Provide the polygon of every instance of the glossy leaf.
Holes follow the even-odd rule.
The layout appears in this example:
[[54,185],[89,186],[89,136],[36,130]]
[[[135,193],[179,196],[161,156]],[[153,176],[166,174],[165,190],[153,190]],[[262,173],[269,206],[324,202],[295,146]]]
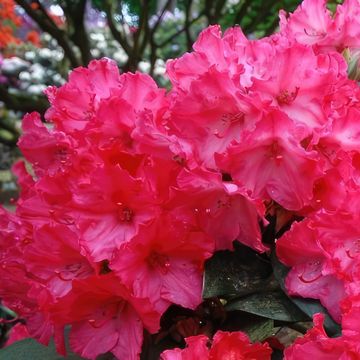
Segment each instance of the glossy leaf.
[[[2,349],[0,349],[0,359],[9,360],[85,360],[85,359],[69,351],[66,357],[64,357],[56,352],[55,347],[53,342],[50,342],[49,346],[45,346],[39,343],[35,340],[31,338],[27,338],[20,341],[15,342],[9,346]],[[98,357],[97,360],[113,360],[115,359],[113,355],[109,353],[110,354],[105,354]]]
[[236,251],[222,251],[218,252],[210,259],[206,262],[205,266],[204,281],[203,298],[218,297],[230,298],[243,296],[257,292],[264,289],[269,282],[271,273],[271,266],[256,253],[250,249],[244,246],[239,246]]
[[304,321],[308,320],[307,316],[302,313],[289,299],[281,290],[264,293],[258,293],[234,300],[227,304],[225,308],[227,310],[239,310],[261,316],[267,318],[280,321],[293,322]]
[[27,360],[31,359],[52,360],[59,360],[63,359],[72,360],[77,360],[84,359],[74,354],[69,354],[66,358],[56,353],[55,347],[53,343],[50,343],[49,346],[45,346],[37,342],[36,340],[28,338],[14,343],[9,346],[4,348],[0,350],[0,359],[13,360]]
[[262,319],[257,322],[246,327],[246,328],[242,329],[242,331],[246,332],[252,342],[260,342],[264,340],[273,334],[274,322],[273,320],[269,319]]

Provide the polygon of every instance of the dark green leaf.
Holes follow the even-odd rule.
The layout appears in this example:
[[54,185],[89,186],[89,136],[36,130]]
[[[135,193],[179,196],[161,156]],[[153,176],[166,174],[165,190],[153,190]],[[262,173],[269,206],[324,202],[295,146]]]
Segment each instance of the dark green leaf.
[[261,258],[257,253],[246,247],[242,246],[233,252],[227,251],[222,251],[218,252],[210,259],[206,262],[205,266],[204,283],[203,298],[218,297],[223,297],[227,298],[244,296],[256,292],[265,288],[269,282],[271,272],[271,268],[270,264]]
[[236,299],[228,303],[225,308],[227,310],[239,310],[275,320],[290,322],[306,321],[308,319],[288,298],[281,290],[270,292],[253,294],[242,298]]
[[[50,346],[45,346],[39,343],[36,340],[29,338],[16,342],[7,347],[0,349],[0,360],[54,360],[83,360],[85,359],[77,355],[70,351],[67,345],[67,355],[68,356],[64,357],[56,352],[54,343],[52,340],[49,345]],[[98,356],[97,360],[114,360],[114,356],[110,353]],[[68,328],[65,332],[66,336],[69,333]]]
[[252,342],[257,342],[262,341],[269,337],[273,335],[274,321],[270,319],[262,319],[257,322],[246,327],[241,330],[243,331],[248,335]]
[[[329,336],[336,336],[340,335],[341,331],[341,327],[333,320],[326,310],[321,304],[318,300],[301,298],[299,297],[293,297],[289,296],[289,299],[302,311],[310,317],[311,317],[316,313],[323,313],[325,316],[324,326]],[[277,257],[274,250],[271,257],[273,266],[274,276],[278,280],[279,284],[283,290],[286,294],[285,283],[285,279],[289,271],[289,269],[280,262]]]
[[274,329],[274,320],[258,316],[253,314],[247,313],[240,311],[230,311],[226,314],[228,315],[226,321],[221,325],[221,330],[233,332],[234,331],[242,331],[249,335],[252,341],[262,341],[268,337],[273,335]]
[[[58,360],[65,359],[62,355],[57,354],[53,343],[50,343],[49,347],[39,344],[36,340],[28,338],[14,343],[6,348],[0,350],[0,359],[13,360],[27,360],[31,359],[52,360]],[[66,358],[68,360],[78,360],[82,358],[74,354],[69,354]]]

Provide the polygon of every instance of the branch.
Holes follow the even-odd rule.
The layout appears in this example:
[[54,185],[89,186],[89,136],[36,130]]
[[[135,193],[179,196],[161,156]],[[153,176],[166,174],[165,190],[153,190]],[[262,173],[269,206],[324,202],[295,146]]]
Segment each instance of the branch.
[[[167,39],[165,40],[161,43],[156,46],[161,47],[162,47],[166,45],[179,35],[185,31],[186,31],[186,26],[184,26],[184,27],[176,32]],[[197,21],[203,16],[205,15],[205,10],[203,10],[194,18],[190,21],[189,21],[188,25],[190,26]]]
[[112,1],[108,2],[108,0],[104,5],[104,9],[106,14],[109,27],[113,37],[121,46],[127,55],[129,56],[130,52],[131,52],[131,48],[125,37],[122,34],[116,27],[113,17],[113,3]]
[[[186,31],[186,26],[184,26],[184,27],[173,34],[161,43],[156,46],[161,47],[162,47],[166,45],[170,42],[172,41],[179,35],[185,31]],[[189,20],[189,26],[190,26],[200,19],[201,17],[205,15],[205,11],[204,10],[200,12],[198,16],[194,17],[190,22]]]
[[167,1],[163,7],[153,27],[150,31],[149,37],[150,47],[150,74],[152,77],[154,73],[157,56],[157,49],[158,49],[154,36],[157,29],[160,24],[167,9],[168,9],[172,2],[172,0],[167,0]]
[[[143,0],[141,6],[142,4],[142,10],[140,14],[139,22],[139,26],[135,34],[134,39],[134,44],[131,52],[126,66],[126,70],[131,71],[136,71],[138,63],[141,58],[147,44],[148,39],[150,34],[148,22],[149,14],[150,8],[149,10],[150,0]],[[142,40],[141,38],[142,35]]]
[[42,4],[39,0],[33,0],[38,6],[38,8],[46,19],[55,27],[57,27],[56,23],[54,22],[53,18],[51,18],[46,10]]
[[187,50],[190,51],[193,43],[193,41],[191,37],[190,28],[190,21],[191,9],[193,1],[194,0],[189,0],[186,2],[185,15],[185,31],[187,46]]
[[219,0],[216,4],[214,13],[213,20],[217,23],[222,14],[222,10],[226,2],[226,0]]
[[208,19],[208,23],[209,25],[212,24],[212,9],[213,1],[211,0],[205,0],[204,14],[207,18]]
[[43,31],[48,33],[55,39],[56,39],[59,45],[64,51],[65,56],[68,58],[72,66],[75,67],[80,65],[79,61],[76,56],[73,50],[71,45],[68,40],[66,34],[60,29],[56,26],[54,26],[54,22],[50,22],[47,17],[45,17],[40,13],[35,10],[24,0],[15,0],[16,3],[23,8],[28,15],[36,22]]
[[167,1],[164,6],[161,12],[156,21],[156,22],[151,30],[151,36],[153,36],[153,35],[160,24],[164,15],[166,11],[169,7],[172,1],[173,0],[167,0]]
[[240,23],[243,18],[246,14],[249,6],[251,5],[252,1],[253,0],[245,0],[243,4],[241,5],[239,10],[234,19],[234,25],[240,25]]
[[87,0],[72,1],[66,0],[66,8],[63,9],[66,10],[66,17],[68,20],[69,24],[71,24],[73,33],[71,36],[71,38],[78,47],[81,53],[82,61],[83,65],[87,65],[92,58],[90,48],[90,43],[85,27],[84,22]]
[[152,41],[150,44],[150,70],[149,75],[153,77],[154,73],[157,56],[157,49],[158,49],[155,43]]
[[261,11],[258,12],[256,17],[247,28],[244,29],[244,33],[249,33],[253,32],[256,28],[256,26],[265,20],[266,16],[268,16],[272,7],[275,3],[278,0],[267,0],[265,1],[261,1],[265,3],[263,4],[262,5]]
[[[135,36],[134,43],[134,54],[135,52],[137,58],[139,58],[143,51],[144,51],[150,31],[149,30],[149,26],[148,22],[150,10],[149,6],[150,4],[150,0],[144,0],[144,5],[143,10],[140,15],[139,24],[139,28]],[[140,39],[143,32],[143,37],[141,42],[140,44]]]

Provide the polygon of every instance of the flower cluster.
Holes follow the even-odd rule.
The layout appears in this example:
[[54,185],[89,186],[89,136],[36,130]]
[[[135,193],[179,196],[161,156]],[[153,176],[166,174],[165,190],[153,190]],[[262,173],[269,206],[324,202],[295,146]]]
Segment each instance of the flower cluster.
[[[355,316],[359,312],[360,248],[359,237],[360,127],[360,90],[356,82],[348,78],[347,64],[341,53],[343,49],[358,47],[355,29],[360,29],[359,19],[353,14],[360,11],[360,1],[349,0],[337,9],[335,17],[330,16],[323,1],[305,1],[288,19],[281,13],[281,32],[261,40],[248,40],[239,28],[231,28],[222,35],[219,26],[212,26],[202,32],[194,45],[194,51],[167,63],[167,72],[173,88],[167,93],[148,76],[138,73],[120,74],[115,63],[107,59],[92,61],[87,68],[77,68],[70,74],[68,82],[59,88],[51,87],[45,90],[51,105],[46,114],[46,126],[36,113],[25,115],[19,146],[30,167],[21,162],[13,166],[22,190],[14,214],[0,208],[0,297],[27,322],[27,332],[45,345],[53,335],[59,352],[64,353],[64,327],[71,324],[70,345],[74,351],[90,359],[110,351],[119,359],[137,359],[141,351],[143,332],[157,333],[162,313],[173,303],[193,310],[200,304],[204,262],[217,250],[232,249],[234,239],[260,252],[268,251],[268,246],[262,242],[261,229],[267,225],[266,215],[277,212],[277,229],[293,218],[301,219],[275,243],[279,259],[292,268],[285,284],[291,295],[320,299],[336,321],[343,323],[344,337],[328,340],[330,345],[344,350],[352,341],[352,351],[360,354],[355,339],[360,329]],[[233,351],[245,357],[254,350],[262,360],[269,356],[268,345],[251,345],[244,334],[216,333],[210,351],[205,337],[189,338],[186,352],[197,351],[219,360],[219,348],[235,346]],[[315,328],[286,351],[286,359],[298,359],[315,350],[326,336],[317,317]],[[181,358],[181,350],[164,353],[164,359]]]
[[70,342],[73,349],[86,357],[94,358],[99,354],[110,351],[120,358],[136,358],[140,351],[143,328],[154,334],[158,329],[160,316],[172,303],[193,309],[201,303],[203,262],[217,249],[232,248],[232,241],[237,238],[259,250],[263,250],[258,222],[263,208],[242,195],[235,184],[222,182],[221,172],[210,171],[200,165],[192,155],[190,144],[170,133],[166,125],[169,118],[169,100],[149,76],[138,74],[119,74],[116,64],[105,59],[92,62],[87,69],[77,69],[70,76],[69,83],[58,89],[49,87],[47,94],[52,105],[46,116],[54,125],[51,129],[43,125],[37,113],[28,114],[23,121],[23,135],[18,144],[34,172],[33,177],[27,173],[22,162],[13,167],[22,190],[15,215],[2,210],[3,232],[1,270],[1,296],[10,307],[27,319],[29,334],[46,343],[54,332],[59,351],[63,351],[62,331],[65,325],[72,324]]

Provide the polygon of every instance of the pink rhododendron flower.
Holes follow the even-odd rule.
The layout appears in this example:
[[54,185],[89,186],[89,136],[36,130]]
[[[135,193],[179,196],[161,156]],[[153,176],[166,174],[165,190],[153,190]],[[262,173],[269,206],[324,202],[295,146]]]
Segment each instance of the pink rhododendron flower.
[[62,326],[55,324],[43,310],[43,306],[52,302],[52,296],[44,286],[29,274],[22,254],[26,246],[31,243],[31,230],[12,214],[8,212],[0,207],[1,220],[0,235],[0,248],[1,252],[0,263],[0,295],[5,306],[11,309],[27,321],[27,329],[31,337],[35,338],[46,346],[49,342],[53,335],[58,352],[65,354],[65,346]]
[[332,360],[345,359],[360,359],[360,346],[359,342],[348,339],[344,336],[336,338],[329,338],[325,332],[323,327],[324,317],[322,314],[314,314],[314,327],[307,332],[306,335],[295,340],[294,344],[287,348],[284,353],[284,359],[289,360],[299,360],[311,357],[321,360],[334,359]]
[[[230,173],[243,194],[253,199],[265,198],[274,200],[289,210],[298,210],[313,203],[314,196],[313,187],[330,167],[323,155],[330,145],[323,142],[324,150],[316,147],[321,138],[337,135],[331,133],[331,119],[339,115],[328,112],[334,110],[334,103],[328,101],[337,87],[345,90],[344,84],[351,83],[347,78],[345,61],[338,53],[317,54],[311,47],[288,41],[281,37],[256,41],[248,41],[236,30],[226,32],[222,38],[219,27],[213,26],[203,31],[194,47],[194,52],[168,63],[168,72],[174,86],[170,99],[171,116],[167,124],[170,128],[170,132],[187,141],[191,140],[195,156],[209,169]],[[345,130],[350,132],[355,122],[349,120]],[[253,55],[264,51],[268,56],[260,57]],[[255,163],[258,170],[251,170]],[[235,53],[241,52],[242,58]],[[268,158],[277,160],[268,162]],[[288,74],[297,73],[296,77]],[[307,181],[300,181],[304,176]]]
[[313,182],[322,175],[320,162],[316,153],[304,150],[299,144],[302,134],[303,128],[294,126],[286,115],[278,111],[274,111],[256,125],[254,131],[244,134],[242,141],[238,143],[233,143],[223,157],[218,157],[218,163],[223,169],[231,174],[233,178],[240,186],[243,193],[254,199],[272,199],[284,207],[291,210],[299,210],[313,198]]
[[[354,340],[358,339],[360,332],[360,296],[358,293],[357,289],[355,289],[356,295],[352,295],[347,297],[341,304],[343,316],[342,319],[342,328],[343,326],[342,333],[343,335]],[[359,283],[356,281],[356,288],[358,287]]]
[[354,294],[354,285],[359,281],[359,253],[360,245],[358,240],[359,232],[357,225],[358,221],[358,195],[354,194],[347,199],[348,205],[334,213],[321,211],[298,223],[293,224],[291,230],[285,233],[276,243],[277,253],[281,261],[292,267],[286,279],[286,286],[290,294],[299,296],[319,299],[336,321],[340,322],[341,318],[340,302],[349,294]]
[[119,281],[114,274],[104,274],[98,277],[91,276],[86,279],[74,281],[72,290],[50,309],[51,316],[59,323],[72,325],[70,336],[70,344],[72,349],[87,358],[94,359],[102,353],[111,352],[118,358],[138,359],[141,348],[143,332],[143,325],[151,332],[157,332],[159,325],[160,314],[153,309],[148,299],[134,297]]
[[173,215],[181,217],[188,225],[198,226],[215,239],[215,250],[232,249],[232,244],[235,239],[248,246],[258,251],[263,252],[267,248],[261,243],[261,238],[259,222],[264,215],[264,208],[260,202],[252,202],[242,195],[237,185],[232,182],[222,182],[220,174],[199,169],[188,171],[185,169],[177,176],[177,186],[173,189],[173,196],[169,206]]
[[207,345],[209,341],[208,337],[204,335],[200,335],[189,337],[185,339],[187,347],[185,349],[181,349],[177,348],[173,350],[167,350],[162,353],[161,358],[163,360],[188,360],[207,359],[209,355],[209,351]]
[[207,348],[207,343],[211,342],[206,336],[200,335],[187,338],[186,341],[187,347],[182,350],[178,349],[168,350],[162,353],[162,360],[180,360],[211,359],[215,360],[238,359],[244,359],[263,360],[270,359],[272,350],[267,343],[263,344],[259,343],[252,344],[246,334],[241,332],[228,332],[218,331],[214,336],[210,349]]
[[329,46],[333,45],[333,39],[329,40],[329,34],[332,35],[335,30],[335,25],[330,11],[326,7],[327,0],[304,0],[294,12],[293,14],[289,14],[287,19],[287,14],[283,11],[280,11],[280,31],[288,37],[294,37],[299,43],[311,45],[317,44],[318,45]]
[[71,286],[72,280],[85,278],[93,274],[95,270],[85,256],[82,256],[79,244],[79,240],[77,234],[71,231],[66,225],[59,224],[57,225],[46,225],[39,227],[34,234],[29,245],[24,248],[24,259],[28,268],[34,275],[43,280],[47,288],[55,298],[61,297],[71,290]]
[[106,59],[98,61],[94,61],[89,64],[89,68],[78,68],[71,73],[69,77],[69,82],[60,88],[51,87],[47,89],[46,93],[52,106],[47,112],[46,117],[57,125],[58,129],[71,132],[79,130],[83,130],[94,117],[94,114],[98,107],[100,100],[108,98],[112,91],[120,89],[121,85],[119,73],[116,64]]
[[201,303],[202,269],[204,260],[210,256],[213,250],[213,245],[210,239],[203,233],[191,229],[180,223],[163,220],[141,228],[137,236],[129,243],[122,246],[117,254],[110,263],[110,267],[119,277],[123,282],[131,288],[136,296],[149,298],[154,303],[158,303],[162,309],[171,303],[179,304],[184,307],[194,309]]
[[360,10],[358,0],[346,0],[341,4],[337,5],[334,15],[327,8],[327,0],[304,0],[294,12],[287,17],[285,11],[280,11],[280,32],[287,37],[303,44],[312,45],[316,51],[322,52],[335,51],[342,52],[345,48],[358,49],[360,44],[359,39],[360,24],[358,15]]
[[39,177],[47,173],[53,175],[60,171],[64,171],[68,165],[76,146],[76,143],[74,139],[62,132],[58,131],[53,131],[49,132],[42,122],[38,113],[32,113],[25,116],[22,123],[22,127],[24,134],[19,141],[18,145],[27,160],[33,164],[34,170]]

